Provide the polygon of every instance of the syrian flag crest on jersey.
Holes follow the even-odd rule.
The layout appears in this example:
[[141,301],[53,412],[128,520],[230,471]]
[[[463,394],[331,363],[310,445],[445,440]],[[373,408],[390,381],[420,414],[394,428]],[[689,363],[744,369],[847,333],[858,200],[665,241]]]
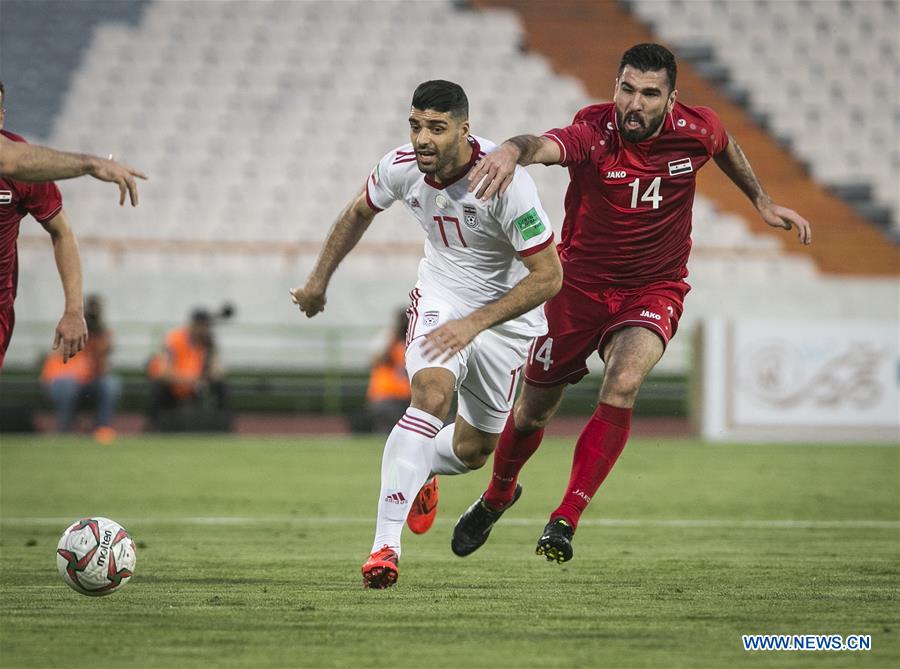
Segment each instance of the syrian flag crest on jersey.
[[693,167],[690,157],[685,158],[668,162],[669,174],[672,176],[693,172]]
[[2,190],[0,193],[0,204],[12,204],[12,192],[8,190]]

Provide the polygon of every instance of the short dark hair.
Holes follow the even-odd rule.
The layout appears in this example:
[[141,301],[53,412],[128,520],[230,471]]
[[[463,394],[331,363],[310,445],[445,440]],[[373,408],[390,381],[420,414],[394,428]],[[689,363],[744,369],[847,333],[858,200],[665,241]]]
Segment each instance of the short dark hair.
[[197,307],[192,310],[190,317],[190,323],[200,325],[212,323],[212,317],[209,311],[205,308],[201,307]]
[[5,89],[2,80],[0,80],[0,99],[1,99],[5,101]]
[[626,65],[633,67],[643,72],[665,70],[670,87],[670,92],[675,89],[677,70],[676,60],[672,52],[659,44],[651,43],[641,43],[630,48],[623,54],[618,71],[620,77]]
[[413,95],[412,102],[412,107],[422,110],[429,109],[441,112],[448,112],[455,117],[461,120],[468,120],[468,99],[462,87],[455,83],[443,80],[429,80],[418,85]]

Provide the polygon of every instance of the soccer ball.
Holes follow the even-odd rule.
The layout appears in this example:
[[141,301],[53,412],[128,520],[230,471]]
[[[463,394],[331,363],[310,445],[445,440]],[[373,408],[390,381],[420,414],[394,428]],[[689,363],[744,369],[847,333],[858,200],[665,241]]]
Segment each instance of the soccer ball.
[[131,537],[123,527],[114,521],[103,517],[93,517],[79,520],[66,529],[58,543],[56,557],[58,571],[68,585],[81,594],[92,596],[108,595],[122,587],[132,577],[136,561],[136,548]]

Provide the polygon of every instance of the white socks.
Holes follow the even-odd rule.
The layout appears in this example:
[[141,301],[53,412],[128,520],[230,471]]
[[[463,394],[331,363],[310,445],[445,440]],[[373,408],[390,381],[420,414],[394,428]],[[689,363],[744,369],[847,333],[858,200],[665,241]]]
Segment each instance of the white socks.
[[430,478],[434,448],[431,442],[441,429],[443,421],[421,410],[409,407],[390,433],[386,442],[382,460],[381,481],[375,537],[372,552],[379,550],[385,544],[400,552],[400,535],[411,505],[423,484]]
[[459,458],[453,450],[454,423],[442,428],[434,440],[434,447],[431,460],[431,470],[432,474],[440,474],[449,475],[464,474],[471,471]]

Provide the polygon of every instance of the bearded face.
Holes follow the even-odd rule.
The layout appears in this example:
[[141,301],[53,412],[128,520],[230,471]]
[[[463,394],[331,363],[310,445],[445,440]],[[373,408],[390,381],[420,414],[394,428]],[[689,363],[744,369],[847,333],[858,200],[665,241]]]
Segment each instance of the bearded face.
[[625,66],[616,83],[614,99],[617,122],[621,136],[628,142],[637,143],[655,136],[659,133],[666,114],[674,104],[676,92],[671,90],[665,69],[645,72],[629,66]]

